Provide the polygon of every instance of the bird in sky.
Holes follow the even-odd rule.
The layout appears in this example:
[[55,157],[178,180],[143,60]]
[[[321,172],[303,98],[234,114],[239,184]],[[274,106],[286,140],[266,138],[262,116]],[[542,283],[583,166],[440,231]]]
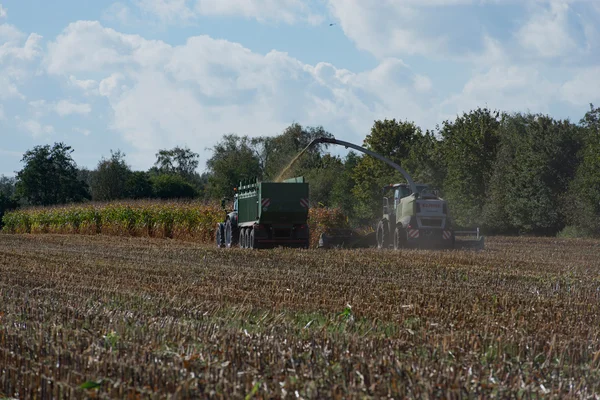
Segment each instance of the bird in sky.
[[337,24],[334,23],[330,23],[329,26],[333,26]]

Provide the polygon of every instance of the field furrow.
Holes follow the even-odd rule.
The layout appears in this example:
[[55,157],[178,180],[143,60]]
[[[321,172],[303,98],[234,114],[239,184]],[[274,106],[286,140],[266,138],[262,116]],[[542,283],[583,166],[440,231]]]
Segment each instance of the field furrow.
[[[148,238],[52,235],[0,235],[0,394],[19,398],[48,397],[89,398],[139,397],[143,398],[188,397],[242,398],[250,394],[259,398],[385,397],[426,396],[547,396],[584,398],[600,393],[600,262],[597,258],[600,241],[492,237],[482,252],[342,250],[331,251],[278,249],[270,251],[226,250],[189,242]],[[97,388],[81,389],[83,383],[97,383]]]

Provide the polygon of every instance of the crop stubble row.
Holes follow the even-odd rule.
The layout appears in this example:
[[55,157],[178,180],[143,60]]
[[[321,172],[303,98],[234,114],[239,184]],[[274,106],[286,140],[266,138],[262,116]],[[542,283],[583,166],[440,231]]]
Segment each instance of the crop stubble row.
[[[143,398],[177,393],[189,396],[212,393],[216,397],[242,397],[255,391],[258,397],[302,396],[307,397],[372,395],[376,396],[484,394],[551,394],[583,397],[599,392],[600,317],[598,302],[600,295],[598,241],[496,238],[489,241],[488,249],[480,253],[419,251],[309,251],[283,250],[251,252],[238,249],[220,250],[191,243],[151,239],[49,235],[45,236],[0,235],[0,366],[0,393],[40,396],[39,387],[67,397],[139,395]],[[82,382],[103,379],[100,389],[89,392],[78,388]],[[339,316],[348,303],[352,312]]]

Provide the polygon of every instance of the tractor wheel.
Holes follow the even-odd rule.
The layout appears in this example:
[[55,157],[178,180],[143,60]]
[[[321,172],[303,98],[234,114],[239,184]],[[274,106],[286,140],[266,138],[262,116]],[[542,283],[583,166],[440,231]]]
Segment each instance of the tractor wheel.
[[394,250],[398,250],[405,247],[406,246],[407,238],[407,234],[405,230],[400,226],[395,228],[394,235]]
[[389,229],[387,221],[382,220],[378,222],[376,237],[377,235],[377,245],[378,249],[388,248],[389,244]]
[[218,224],[216,231],[216,242],[217,248],[221,248],[224,247],[224,231],[223,226],[222,224]]
[[230,248],[232,247],[233,243],[233,236],[232,225],[230,220],[227,220],[225,227],[225,247]]
[[253,249],[254,249],[258,248],[257,244],[255,241],[255,235],[253,227],[252,229],[251,227],[248,236],[248,248]]

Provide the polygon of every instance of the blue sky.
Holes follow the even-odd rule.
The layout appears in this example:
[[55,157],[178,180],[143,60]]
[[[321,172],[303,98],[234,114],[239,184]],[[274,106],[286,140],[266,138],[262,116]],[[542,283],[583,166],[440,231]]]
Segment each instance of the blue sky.
[[11,175],[22,167],[20,156],[34,146],[63,141],[75,148],[74,158],[80,166],[93,168],[102,156],[110,156],[110,149],[124,151],[133,169],[148,169],[153,163],[157,150],[185,144],[201,155],[202,169],[212,147],[224,133],[254,136],[277,134],[294,121],[309,126],[322,125],[338,138],[361,143],[375,119],[390,118],[414,121],[426,130],[480,105],[505,111],[533,111],[578,121],[593,103],[600,104],[600,0],[583,0],[137,0],[127,1],[69,0],[0,0],[0,174]]

